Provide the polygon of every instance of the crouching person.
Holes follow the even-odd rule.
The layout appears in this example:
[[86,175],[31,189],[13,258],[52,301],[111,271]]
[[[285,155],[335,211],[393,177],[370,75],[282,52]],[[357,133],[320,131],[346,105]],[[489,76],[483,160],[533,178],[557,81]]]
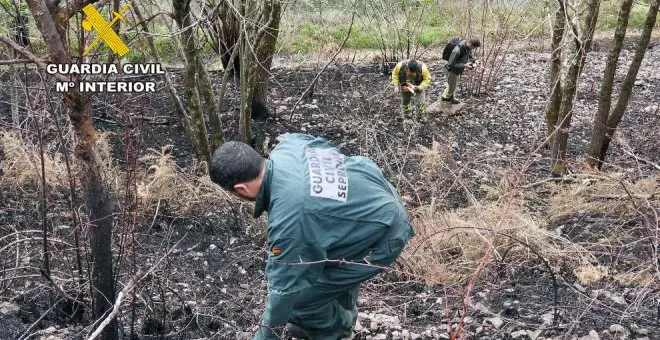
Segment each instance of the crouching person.
[[422,62],[414,60],[403,60],[396,65],[392,73],[392,84],[394,85],[395,93],[401,93],[402,109],[404,116],[408,117],[410,114],[410,108],[411,102],[415,107],[418,116],[425,113],[426,107],[426,101],[425,90],[431,85],[431,76],[426,65]]
[[254,216],[259,217],[264,211],[268,212],[267,240],[268,250],[266,273],[268,284],[268,297],[255,339],[279,339],[284,328],[288,328],[288,334],[302,339],[335,340],[350,336],[357,319],[357,297],[361,283],[375,276],[397,259],[405,245],[414,234],[404,207],[396,190],[384,177],[377,165],[365,157],[347,157],[325,139],[299,134],[291,134],[271,152],[269,159],[265,159],[246,143],[227,142],[216,150],[213,155],[210,176],[215,183],[237,196],[254,202]]

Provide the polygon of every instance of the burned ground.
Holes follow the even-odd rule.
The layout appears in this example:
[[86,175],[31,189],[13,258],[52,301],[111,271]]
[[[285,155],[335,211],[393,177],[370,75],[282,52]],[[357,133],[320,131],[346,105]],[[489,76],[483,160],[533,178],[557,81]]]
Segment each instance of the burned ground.
[[[464,338],[484,339],[571,338],[597,334],[604,339],[660,337],[657,247],[657,171],[630,155],[657,161],[660,150],[660,73],[660,48],[649,49],[621,128],[602,173],[573,177],[574,183],[540,183],[549,176],[549,152],[541,147],[545,134],[544,112],[549,54],[527,53],[506,56],[499,81],[490,93],[471,98],[462,113],[446,120],[432,114],[419,121],[401,119],[397,112],[399,101],[377,63],[345,63],[332,66],[322,74],[312,94],[291,113],[294,104],[320,68],[275,68],[270,93],[273,114],[266,121],[254,121],[255,147],[274,144],[278,135],[287,132],[303,132],[328,138],[349,154],[369,156],[382,167],[387,177],[397,186],[416,221],[479,205],[519,206],[519,212],[565,244],[552,253],[530,240],[502,231],[506,236],[474,283],[469,299],[462,299],[470,276],[460,271],[450,279],[440,272],[429,280],[415,276],[414,266],[404,257],[396,269],[366,284],[360,299],[361,314],[355,339],[402,338],[413,333],[422,338],[446,338],[447,329],[458,326],[460,311],[465,305]],[[183,210],[185,203],[171,198],[157,199],[138,212],[135,230],[135,253],[125,257],[118,281],[128,282],[133,265],[143,269],[156,268],[137,285],[134,314],[127,307],[119,318],[127,337],[132,327],[141,338],[203,338],[232,339],[246,335],[258,320],[265,297],[263,219],[249,219],[251,205],[216,196],[206,202],[202,195]],[[76,339],[86,334],[81,321],[72,316],[72,309],[39,273],[41,259],[39,238],[11,243],[40,230],[37,188],[3,189],[0,201],[2,275],[0,315],[0,339],[35,333]],[[108,131],[113,159],[120,169],[130,169],[134,155],[126,152],[129,140],[140,156],[153,155],[155,150],[172,162],[182,182],[198,173],[191,149],[164,90],[148,95],[97,95],[94,100],[95,123],[100,131]],[[584,171],[581,160],[589,138],[606,52],[591,52],[580,84],[570,136],[568,154],[576,174]],[[53,276],[66,292],[76,285],[64,279],[76,278],[73,262],[71,220],[64,192],[48,198],[50,236],[63,242],[54,245]],[[222,116],[227,141],[235,137],[238,105],[235,87],[231,83]],[[435,102],[443,88],[443,63],[429,62],[434,81],[426,99]],[[446,247],[435,256],[459,264],[466,249]],[[594,189],[607,175],[621,183],[619,190],[601,192]],[[621,80],[632,53],[624,50],[617,78]],[[118,215],[116,241],[123,235],[126,220]],[[151,160],[137,163],[147,182]],[[645,188],[632,189],[636,182],[650,186],[651,196],[641,195]],[[579,201],[594,209],[570,209]],[[85,300],[87,292],[68,292]],[[8,116],[8,106],[2,105],[2,117]],[[218,82],[222,74],[212,74]],[[585,264],[575,259],[591,259]]]

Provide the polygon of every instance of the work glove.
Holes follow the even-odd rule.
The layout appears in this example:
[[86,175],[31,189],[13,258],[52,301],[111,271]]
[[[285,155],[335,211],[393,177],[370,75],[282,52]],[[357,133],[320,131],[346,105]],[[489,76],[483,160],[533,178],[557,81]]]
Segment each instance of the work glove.
[[400,87],[399,85],[395,85],[394,88],[394,90],[395,94],[399,94],[400,92]]

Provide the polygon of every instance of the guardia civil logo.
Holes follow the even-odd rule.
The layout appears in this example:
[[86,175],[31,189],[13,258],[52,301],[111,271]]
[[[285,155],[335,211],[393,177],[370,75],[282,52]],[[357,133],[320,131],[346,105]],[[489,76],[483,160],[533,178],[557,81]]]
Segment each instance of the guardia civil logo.
[[[160,75],[166,73],[159,63],[151,63],[137,64],[120,61],[116,63],[91,63],[79,62],[68,64],[49,64],[46,68],[47,73],[54,75],[61,75],[69,78],[69,82],[62,78],[54,84],[56,92],[67,92],[74,89],[82,93],[98,93],[102,92],[117,93],[132,92],[139,93],[156,91],[156,82],[154,78],[130,79],[121,78],[125,75]],[[83,52],[83,56],[87,55],[100,43],[104,43],[116,54],[120,57],[125,57],[130,51],[126,44],[112,28],[119,20],[126,21],[124,14],[132,7],[129,1],[118,11],[113,11],[113,18],[109,22],[104,19],[99,11],[91,4],[84,6],[81,11],[86,15],[81,25],[83,29],[97,34]],[[131,59],[128,55],[126,59]]]
[[87,55],[102,39],[105,42],[113,52],[122,57],[129,52],[129,48],[114,31],[112,28],[115,23],[120,20],[125,20],[123,14],[131,7],[130,3],[127,3],[121,8],[119,12],[113,11],[113,18],[110,22],[106,22],[96,8],[91,4],[84,6],[82,10],[85,13],[86,17],[82,22],[82,27],[88,31],[96,31],[97,35],[83,53],[83,56]]

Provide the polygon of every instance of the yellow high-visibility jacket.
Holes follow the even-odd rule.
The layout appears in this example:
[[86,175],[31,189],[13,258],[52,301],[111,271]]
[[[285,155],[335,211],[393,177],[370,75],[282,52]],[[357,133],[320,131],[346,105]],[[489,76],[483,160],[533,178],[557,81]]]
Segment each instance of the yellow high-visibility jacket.
[[[402,80],[406,79],[405,82],[409,82],[414,85],[418,86],[419,90],[424,90],[430,86],[431,82],[431,75],[425,63],[418,61],[417,62],[420,66],[421,73],[419,74],[414,73],[408,71],[407,66],[409,60],[403,60],[396,65],[392,73],[392,84],[396,86],[403,86]],[[405,70],[405,79],[403,72],[402,74],[402,69]]]

